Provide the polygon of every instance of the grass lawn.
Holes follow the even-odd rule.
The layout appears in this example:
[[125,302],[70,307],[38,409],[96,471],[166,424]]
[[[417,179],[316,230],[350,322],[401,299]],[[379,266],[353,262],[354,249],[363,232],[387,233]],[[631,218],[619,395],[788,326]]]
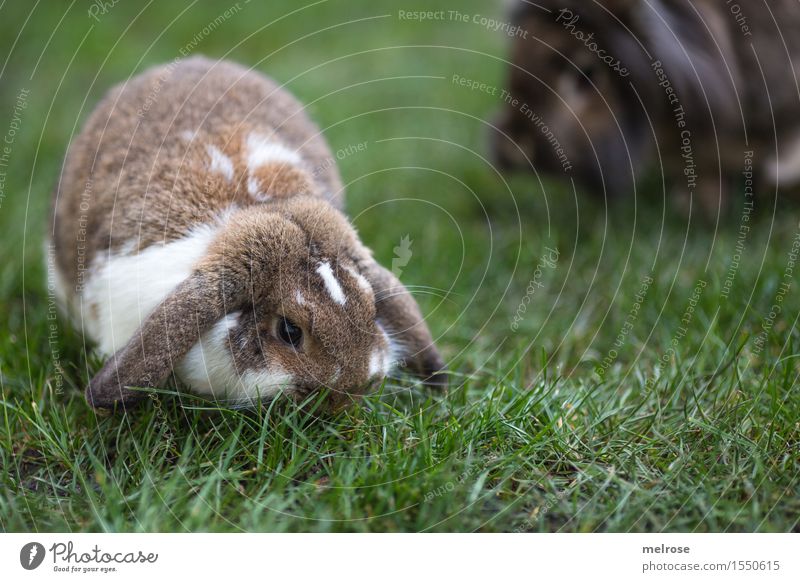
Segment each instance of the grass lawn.
[[[415,22],[397,12],[436,6],[385,1],[248,2],[118,4],[87,14],[87,3],[0,3],[0,134],[12,139],[0,169],[0,311],[5,325],[0,337],[0,530],[15,531],[788,531],[800,528],[800,399],[798,395],[800,287],[791,252],[799,231],[797,210],[763,192],[749,221],[743,222],[743,196],[736,197],[730,214],[715,227],[673,210],[659,185],[611,207],[559,181],[499,175],[486,159],[487,120],[500,104],[498,96],[453,83],[453,74],[501,87],[507,37],[469,19]],[[208,403],[159,393],[130,416],[97,416],[84,402],[82,390],[100,364],[83,338],[54,316],[52,297],[46,288],[43,246],[49,200],[66,146],[105,89],[152,64],[173,60],[184,52],[232,58],[282,80],[305,104],[327,134],[348,187],[348,213],[381,262],[390,266],[404,236],[414,242],[399,262],[401,278],[416,294],[453,373],[450,391],[438,394],[394,379],[354,408],[334,417],[316,417],[312,401],[298,407],[281,401],[256,412],[219,409]],[[468,15],[502,18],[500,7],[476,0],[440,3]]]

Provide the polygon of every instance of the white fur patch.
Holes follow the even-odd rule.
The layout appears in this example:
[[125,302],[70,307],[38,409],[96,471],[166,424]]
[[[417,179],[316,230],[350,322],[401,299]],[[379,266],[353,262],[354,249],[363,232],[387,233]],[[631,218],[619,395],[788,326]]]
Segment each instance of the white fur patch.
[[247,189],[249,194],[254,198],[260,201],[267,201],[270,197],[268,194],[264,193],[260,190],[260,183],[258,179],[252,176],[247,179]]
[[372,353],[370,357],[369,368],[369,377],[371,378],[377,376],[383,370],[384,366],[383,362],[385,357],[385,352],[379,349],[375,349]]
[[[199,342],[193,346],[176,367],[176,371],[181,380],[188,385],[197,393],[222,399],[231,398],[230,389],[238,386],[240,381],[233,364],[229,342],[229,331],[237,326],[240,313],[236,312],[227,315],[221,319],[209,330],[202,335]],[[234,393],[239,391],[234,389]]]
[[[125,345],[139,327],[168,294],[191,274],[195,263],[204,256],[219,227],[215,224],[199,226],[182,239],[165,244],[153,245],[134,255],[127,256],[121,255],[95,260],[82,294],[78,301],[84,329],[97,344],[101,353],[108,357]],[[239,312],[233,312],[221,319],[210,329],[206,331],[175,368],[179,377],[193,392],[223,400],[227,403],[243,405],[256,403],[257,399],[271,397],[283,388],[292,388],[293,376],[275,365],[259,372],[249,371],[240,376],[234,368],[228,332],[238,324]]]
[[259,399],[271,398],[275,396],[283,390],[290,390],[293,386],[294,378],[292,375],[276,365],[272,364],[269,370],[257,371],[250,370],[244,373],[241,378],[242,393],[239,399],[239,403],[256,404]]
[[81,315],[86,330],[97,343],[101,352],[106,355],[111,355],[124,346],[141,324],[171,291],[191,274],[193,266],[205,253],[217,230],[215,225],[203,225],[195,229],[184,238],[169,243],[150,246],[137,254],[100,257],[94,261],[81,298]]
[[389,376],[391,372],[399,363],[398,359],[400,355],[399,345],[393,341],[380,324],[376,324],[383,337],[386,347],[387,348],[374,350],[370,356],[369,371],[370,379],[377,376],[384,377]]
[[401,364],[402,352],[400,344],[391,338],[382,325],[379,322],[377,325],[384,338],[384,340],[387,346],[387,351],[383,363],[383,372],[384,376],[388,376],[394,368]]
[[301,291],[297,290],[295,294],[295,299],[298,304],[302,306],[306,305],[306,301],[304,296]]
[[207,152],[211,158],[210,171],[223,175],[228,181],[232,181],[234,176],[234,168],[232,160],[214,145],[207,145],[206,148]]
[[199,342],[193,346],[176,368],[176,371],[183,382],[190,386],[194,392],[234,405],[256,405],[259,399],[266,399],[274,396],[283,388],[291,388],[293,377],[279,367],[271,365],[269,370],[259,371],[247,371],[241,375],[237,374],[232,358],[229,332],[237,326],[240,312],[233,312],[218,321],[210,330],[203,334]]
[[125,256],[130,255],[136,251],[137,247],[137,241],[133,240],[129,240],[120,247],[117,252],[117,256]]
[[331,268],[330,264],[327,261],[322,263],[317,267],[316,271],[322,278],[325,284],[327,291],[334,301],[341,305],[346,304],[346,298],[339,282],[336,278]]
[[301,157],[297,152],[290,149],[279,143],[270,140],[261,134],[251,133],[246,140],[247,163],[248,169],[251,172],[261,166],[271,163],[286,163],[297,165],[301,163]]

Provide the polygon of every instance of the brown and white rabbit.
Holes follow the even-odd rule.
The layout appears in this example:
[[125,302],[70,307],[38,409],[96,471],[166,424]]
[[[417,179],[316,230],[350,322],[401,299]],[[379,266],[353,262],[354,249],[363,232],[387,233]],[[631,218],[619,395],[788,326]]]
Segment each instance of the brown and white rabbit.
[[690,193],[712,214],[724,202],[731,180],[752,169],[761,187],[790,187],[800,182],[800,98],[795,71],[800,62],[800,7],[796,0],[778,0],[762,3],[709,0],[542,0],[529,2],[517,0],[511,17],[521,32],[513,39],[508,77],[508,93],[493,136],[494,157],[505,167],[534,169],[576,178],[595,193],[613,195],[630,194],[644,173],[662,168],[672,189],[686,199]]
[[94,111],[68,151],[54,200],[52,232],[57,266],[54,276],[61,300],[77,324],[108,359],[86,388],[87,402],[101,408],[135,401],[143,393],[129,387],[157,387],[174,372],[194,392],[235,405],[249,405],[283,391],[299,399],[323,387],[331,388],[333,407],[387,375],[394,366],[404,366],[430,383],[441,384],[444,365],[414,300],[393,274],[377,264],[341,211],[342,185],[328,145],[295,98],[267,77],[232,63],[195,57],[149,70],[112,89]]

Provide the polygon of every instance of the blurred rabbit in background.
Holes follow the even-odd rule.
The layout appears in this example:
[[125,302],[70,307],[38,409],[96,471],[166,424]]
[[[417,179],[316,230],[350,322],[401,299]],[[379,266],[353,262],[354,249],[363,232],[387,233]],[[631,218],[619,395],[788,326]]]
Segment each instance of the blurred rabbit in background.
[[511,47],[508,87],[492,138],[492,152],[500,167],[558,174],[573,178],[588,191],[612,198],[633,195],[637,182],[649,172],[664,173],[669,206],[676,197],[684,204],[698,205],[710,217],[724,209],[730,196],[744,185],[749,201],[760,187],[764,197],[776,188],[791,188],[800,180],[800,94],[794,64],[800,61],[800,4],[795,0],[739,3],[710,0],[545,0],[514,3],[511,20],[525,32],[516,36]]

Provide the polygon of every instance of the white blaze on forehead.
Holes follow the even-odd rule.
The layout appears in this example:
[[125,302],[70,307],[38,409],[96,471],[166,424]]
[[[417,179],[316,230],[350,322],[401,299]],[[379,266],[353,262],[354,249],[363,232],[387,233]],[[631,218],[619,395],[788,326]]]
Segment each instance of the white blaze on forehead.
[[300,305],[305,305],[306,303],[305,297],[304,297],[302,293],[298,290],[295,294],[295,298],[296,302]]
[[232,160],[221,151],[220,149],[213,145],[207,145],[206,149],[211,159],[210,170],[213,172],[221,174],[229,181],[233,180],[234,170]]
[[301,163],[301,157],[297,152],[288,148],[281,144],[274,141],[270,141],[267,137],[252,132],[246,139],[247,164],[250,171],[267,164],[272,163],[287,163],[296,165]]
[[344,305],[346,300],[343,290],[339,282],[336,278],[331,268],[331,267],[328,261],[322,263],[317,267],[316,271],[322,278],[325,284],[326,289],[335,302]]

